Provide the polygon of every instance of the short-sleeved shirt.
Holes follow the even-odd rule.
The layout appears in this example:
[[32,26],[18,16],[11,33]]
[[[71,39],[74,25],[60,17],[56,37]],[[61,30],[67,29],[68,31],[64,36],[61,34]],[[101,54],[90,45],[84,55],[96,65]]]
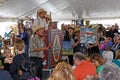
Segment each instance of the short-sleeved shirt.
[[33,35],[35,36],[31,36],[31,38],[29,42],[30,51],[29,54],[30,57],[38,57],[43,58],[44,56],[44,55],[43,51],[35,52],[32,51],[37,48],[41,48],[44,47],[44,43],[45,44],[42,38],[39,36]]
[[86,60],[83,61],[77,66],[76,67],[74,70],[75,80],[82,80],[86,78],[88,74],[89,75],[93,75],[93,77],[96,73],[96,69],[95,65],[90,62]]
[[100,74],[103,69],[103,66],[101,65],[97,67],[97,73]]

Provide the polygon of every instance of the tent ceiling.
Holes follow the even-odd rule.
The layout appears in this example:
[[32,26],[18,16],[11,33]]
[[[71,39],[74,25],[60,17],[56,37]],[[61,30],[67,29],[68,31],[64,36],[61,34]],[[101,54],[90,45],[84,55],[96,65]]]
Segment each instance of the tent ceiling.
[[52,19],[55,20],[72,19],[91,18],[95,18],[112,17],[120,17],[120,8],[119,3],[120,5],[120,0],[56,0],[58,1],[54,0],[0,0],[0,16],[3,17],[16,17],[18,18],[26,16],[35,16],[36,12],[39,8],[44,8],[49,14],[51,11]]

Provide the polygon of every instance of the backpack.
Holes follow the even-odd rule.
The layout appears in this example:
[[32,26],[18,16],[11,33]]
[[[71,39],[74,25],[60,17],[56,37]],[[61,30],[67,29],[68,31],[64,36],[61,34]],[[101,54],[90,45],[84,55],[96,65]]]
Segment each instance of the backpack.
[[20,64],[19,66],[19,70],[20,69],[25,72],[31,72],[32,68],[36,65],[35,64],[33,61],[32,62],[28,56],[22,55],[23,59]]
[[[19,80],[41,80],[39,78],[34,75],[34,69],[33,68],[35,67],[35,63],[32,61],[31,61],[29,57],[25,55],[22,55],[23,58],[20,63],[18,67],[19,68],[17,69],[23,71],[21,72],[25,74],[22,74],[19,78]],[[26,76],[26,74],[27,74],[27,75]]]

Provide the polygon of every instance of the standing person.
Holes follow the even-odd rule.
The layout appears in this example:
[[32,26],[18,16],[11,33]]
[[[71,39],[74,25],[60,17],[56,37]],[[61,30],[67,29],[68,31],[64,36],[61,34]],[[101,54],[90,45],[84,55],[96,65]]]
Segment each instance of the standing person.
[[42,79],[42,59],[44,56],[44,50],[48,50],[49,48],[50,47],[46,47],[45,44],[43,37],[43,35],[44,27],[43,27],[39,25],[37,27],[36,25],[33,29],[33,31],[34,35],[30,38],[30,43],[29,41],[30,45],[29,43],[30,51],[29,56],[32,58],[30,59],[34,61],[36,65],[36,69],[37,73],[36,73],[39,78]]
[[[86,48],[84,43],[80,43],[80,30],[76,30],[75,33],[75,37],[71,40],[73,40],[72,43],[73,53],[80,52],[84,54],[86,53],[87,48]],[[73,56],[72,55],[72,60],[73,60]],[[71,64],[73,65],[73,61],[72,62]],[[70,58],[70,60],[71,60],[71,59]]]
[[80,30],[76,30],[75,33],[75,38],[73,44],[72,42],[73,53],[80,52],[85,54],[86,52],[86,48],[84,43],[80,43]]
[[45,27],[45,16],[47,12],[43,9],[40,9],[37,13],[37,17],[34,21],[33,23],[33,27],[39,25],[43,27]]
[[[68,47],[69,45],[68,50],[72,48],[71,45],[72,42],[74,42],[74,38],[75,36],[74,32],[74,28],[66,26],[64,27],[68,27],[68,30],[65,30],[64,41],[63,39],[63,47],[66,47],[64,46],[65,44],[69,44]],[[73,65],[73,55],[68,55],[69,61],[70,64]]]
[[79,52],[75,53],[74,53],[73,57],[74,63],[74,67],[75,65],[74,71],[73,71],[75,76],[75,80],[81,80],[85,79],[89,76],[91,76],[91,77],[96,75],[96,68],[94,64],[87,60],[86,59],[84,55],[85,54],[83,54]]
[[29,55],[28,54],[29,46],[29,36],[27,32],[26,32],[24,28],[20,28],[20,34],[17,36],[20,38],[23,40],[24,40],[25,46],[24,50],[25,54]]
[[64,27],[68,27],[68,30],[65,30],[64,39],[64,41],[70,41],[75,38],[74,29],[74,28],[66,26]]

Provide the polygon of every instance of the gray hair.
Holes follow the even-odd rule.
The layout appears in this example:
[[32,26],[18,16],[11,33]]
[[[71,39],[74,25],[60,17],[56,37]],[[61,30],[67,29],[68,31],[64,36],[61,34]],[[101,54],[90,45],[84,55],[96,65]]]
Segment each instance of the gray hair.
[[104,51],[102,54],[103,58],[107,61],[112,61],[113,59],[113,52],[111,51]]
[[76,52],[75,54],[74,52],[73,59],[76,58],[81,61],[81,60],[85,60],[86,59],[84,54],[79,52]]

